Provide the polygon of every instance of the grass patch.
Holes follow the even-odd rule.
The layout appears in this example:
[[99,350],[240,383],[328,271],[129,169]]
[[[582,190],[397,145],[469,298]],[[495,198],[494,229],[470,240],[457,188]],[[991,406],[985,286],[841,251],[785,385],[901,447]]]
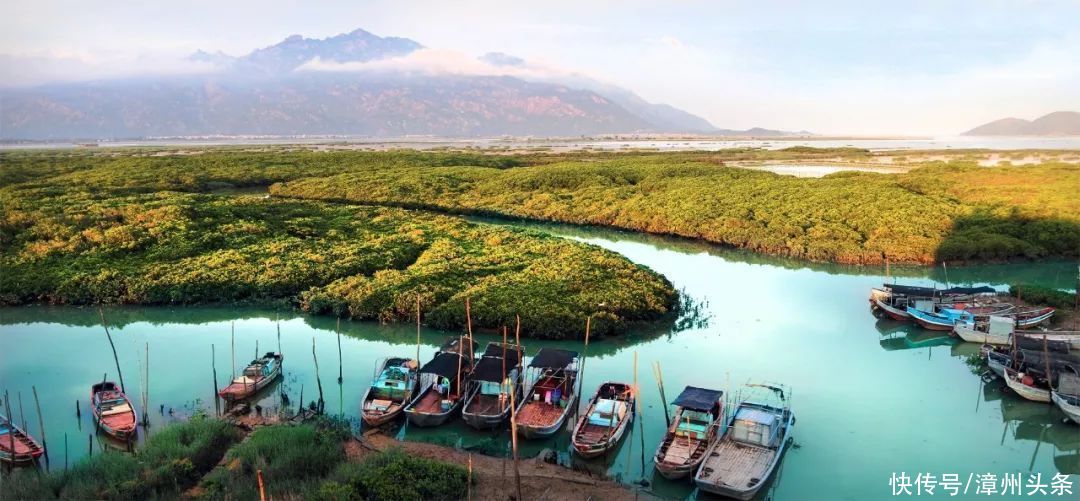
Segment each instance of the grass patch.
[[1009,294],[1014,297],[1017,297],[1030,304],[1045,305],[1063,309],[1071,309],[1075,308],[1076,302],[1076,294],[1050,288],[1025,284],[1011,284],[1009,287]]
[[189,421],[168,426],[149,438],[134,456],[123,452],[109,451],[82,460],[67,472],[57,472],[41,475],[31,471],[20,471],[4,483],[5,495],[11,495],[13,499],[128,499],[175,498],[185,489],[196,483],[200,477],[212,468],[228,447],[240,439],[236,429],[224,421],[202,417],[195,417]]
[[318,501],[403,500],[444,500],[465,499],[468,481],[467,470],[463,467],[410,456],[398,449],[378,453],[361,463],[345,463],[337,468],[311,497]]

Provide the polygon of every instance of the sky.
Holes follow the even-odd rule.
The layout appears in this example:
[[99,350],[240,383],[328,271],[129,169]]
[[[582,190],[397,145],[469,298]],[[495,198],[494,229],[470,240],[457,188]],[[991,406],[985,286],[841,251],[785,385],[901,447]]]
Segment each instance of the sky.
[[737,129],[756,127],[850,135],[950,135],[1007,115],[1030,119],[1058,110],[1080,110],[1080,1],[820,1],[816,2],[652,1],[396,1],[188,0],[181,2],[5,0],[0,8],[0,85],[29,85],[58,80],[109,78],[140,74],[206,71],[184,58],[197,49],[241,55],[297,34],[318,39],[362,28],[378,35],[407,37],[435,50],[428,57],[446,55],[442,67],[456,65],[454,54],[472,57],[494,51],[519,56],[544,67],[579,73],[633,90],[648,101],[667,103],[702,116],[718,127]]

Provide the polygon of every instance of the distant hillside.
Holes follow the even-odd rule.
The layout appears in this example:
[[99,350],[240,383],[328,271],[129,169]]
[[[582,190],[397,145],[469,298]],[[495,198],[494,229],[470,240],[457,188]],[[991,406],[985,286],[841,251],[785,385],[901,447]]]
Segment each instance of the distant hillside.
[[1043,116],[1033,121],[1017,118],[1005,118],[996,120],[967,131],[962,135],[975,136],[1057,136],[1080,135],[1080,112],[1066,111],[1058,111]]
[[[709,133],[717,130],[705,119],[665,104],[649,103],[629,90],[587,79],[560,79],[522,70],[527,61],[506,54],[492,53],[477,59],[493,67],[509,67],[506,75],[399,69],[393,64],[426,48],[411,39],[378,36],[358,28],[351,32],[321,39],[293,35],[278,43],[237,57],[217,51],[198,51],[189,58],[213,68],[203,73],[180,76],[144,76],[5,89],[0,115],[0,139],[16,139],[129,138],[155,136],[247,135],[472,136],[518,135],[557,136],[594,135],[612,133]],[[312,60],[326,66],[349,64],[345,70],[329,71],[304,68]],[[382,67],[370,69],[365,64],[385,61]]]

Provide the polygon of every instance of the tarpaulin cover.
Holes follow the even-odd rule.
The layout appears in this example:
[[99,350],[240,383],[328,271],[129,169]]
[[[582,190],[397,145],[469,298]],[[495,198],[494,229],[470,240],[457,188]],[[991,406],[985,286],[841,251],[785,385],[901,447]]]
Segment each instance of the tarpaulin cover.
[[691,386],[687,386],[677,398],[673,402],[673,404],[685,408],[707,412],[713,409],[717,402],[724,393],[721,391],[706,389]]
[[571,364],[577,357],[579,353],[555,348],[541,348],[539,352],[534,356],[530,363],[530,367],[543,368],[551,368],[556,369],[563,368]]
[[[503,368],[503,359],[499,357],[492,357],[484,356],[478,363],[472,374],[472,378],[480,381],[499,382],[504,379]],[[508,352],[508,358],[505,366],[506,374],[509,374],[516,366],[510,363],[509,356],[511,352]]]
[[[507,367],[514,367],[519,364],[521,357],[520,351],[512,346],[507,345],[505,349],[505,353],[507,362]],[[489,343],[484,352],[483,357],[491,357],[502,358],[504,351],[503,346],[499,343]]]
[[884,287],[896,294],[919,297],[931,297],[952,295],[985,294],[994,293],[997,291],[991,287],[986,286],[976,287],[954,287],[946,289],[939,289],[915,286],[908,286],[892,284],[884,284]]
[[460,358],[460,367],[465,370],[470,365],[467,357],[459,357],[456,353],[439,353],[430,361],[421,368],[419,372],[423,373],[434,374],[448,378],[454,378],[458,375],[459,359]]

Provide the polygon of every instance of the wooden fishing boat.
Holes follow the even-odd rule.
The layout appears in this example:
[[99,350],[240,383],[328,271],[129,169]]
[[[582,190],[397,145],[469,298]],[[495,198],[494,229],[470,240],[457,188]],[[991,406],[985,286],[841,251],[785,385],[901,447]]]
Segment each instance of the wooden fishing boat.
[[572,410],[576,408],[578,399],[577,383],[578,379],[578,353],[554,348],[542,348],[531,361],[526,371],[529,387],[525,392],[525,396],[519,404],[516,414],[518,434],[527,439],[545,438],[553,436],[564,426]]
[[1028,308],[1020,308],[1011,315],[1015,320],[1017,328],[1027,328],[1035,326],[1044,322],[1050,319],[1057,310],[1051,307],[1032,307]]
[[1037,402],[1050,403],[1051,399],[1050,390],[1037,385],[1037,381],[1029,374],[1017,371],[1007,366],[1004,370],[1005,376],[1004,378],[1009,388],[1025,399]]
[[1011,366],[1011,357],[1008,352],[990,345],[984,345],[981,349],[985,356],[989,369],[996,375],[1001,378],[1005,378],[1005,368]]
[[43,454],[44,450],[42,446],[38,441],[8,419],[7,416],[0,414],[0,461],[15,465],[19,465],[32,463]]
[[489,343],[482,357],[472,372],[466,386],[466,395],[462,413],[463,420],[472,427],[478,429],[490,429],[500,426],[509,416],[511,409],[511,392],[516,402],[522,398],[522,372],[520,366],[523,352],[520,346],[500,343]]
[[966,304],[955,304],[950,307],[937,307],[935,311],[928,310],[926,306],[920,303],[917,307],[908,307],[907,311],[915,323],[926,329],[932,330],[953,331],[957,322],[975,321],[993,316],[1001,316],[1016,308],[1013,304],[1004,303],[981,306],[973,306]]
[[572,450],[584,458],[594,458],[605,454],[614,449],[633,421],[636,397],[633,387],[629,384],[609,381],[600,385],[585,411],[578,420],[572,435]]
[[104,381],[92,385],[90,396],[93,419],[101,431],[119,440],[129,440],[135,436],[137,428],[137,416],[134,407],[129,399],[115,382]]
[[723,392],[715,390],[687,386],[672,403],[675,407],[674,418],[658,448],[654,456],[654,465],[664,478],[673,479],[684,478],[693,472],[702,461],[708,448],[720,437],[723,424],[724,412],[722,401]]
[[881,288],[871,288],[870,300],[871,312],[880,317],[886,317],[901,321],[910,321],[912,316],[907,312],[908,307],[915,306],[918,301],[925,301],[932,305],[946,305],[974,301],[989,296],[996,295],[996,291],[989,287],[958,287],[943,289],[892,284],[884,284]]
[[1051,398],[1053,403],[1075,424],[1080,424],[1080,376],[1068,373],[1063,373],[1059,376],[1058,387],[1051,392]]
[[227,402],[232,402],[245,399],[252,396],[275,380],[281,373],[282,369],[283,355],[279,353],[268,352],[263,356],[253,361],[245,367],[240,376],[236,378],[226,387],[217,393]]
[[964,341],[995,345],[1011,345],[1011,336],[1015,328],[1015,321],[1011,318],[993,315],[984,320],[976,321],[973,317],[956,322],[952,331]]
[[377,361],[377,375],[366,391],[362,401],[362,417],[365,423],[371,426],[379,426],[388,422],[399,416],[412,397],[417,385],[418,375],[417,371],[418,365],[415,360],[407,358],[392,357]]
[[767,481],[776,469],[790,440],[791,431],[796,419],[790,408],[790,392],[784,387],[777,385],[751,385],[772,390],[779,398],[779,404],[754,402],[749,400],[741,402],[732,417],[722,438],[716,441],[708,450],[694,478],[696,486],[702,491],[744,500],[752,499]]
[[462,408],[462,391],[472,370],[471,354],[475,349],[476,342],[472,342],[472,349],[465,350],[467,340],[456,338],[449,342],[427,363],[419,369],[420,381],[420,389],[404,410],[409,422],[414,425],[422,427],[438,426],[447,422]]

